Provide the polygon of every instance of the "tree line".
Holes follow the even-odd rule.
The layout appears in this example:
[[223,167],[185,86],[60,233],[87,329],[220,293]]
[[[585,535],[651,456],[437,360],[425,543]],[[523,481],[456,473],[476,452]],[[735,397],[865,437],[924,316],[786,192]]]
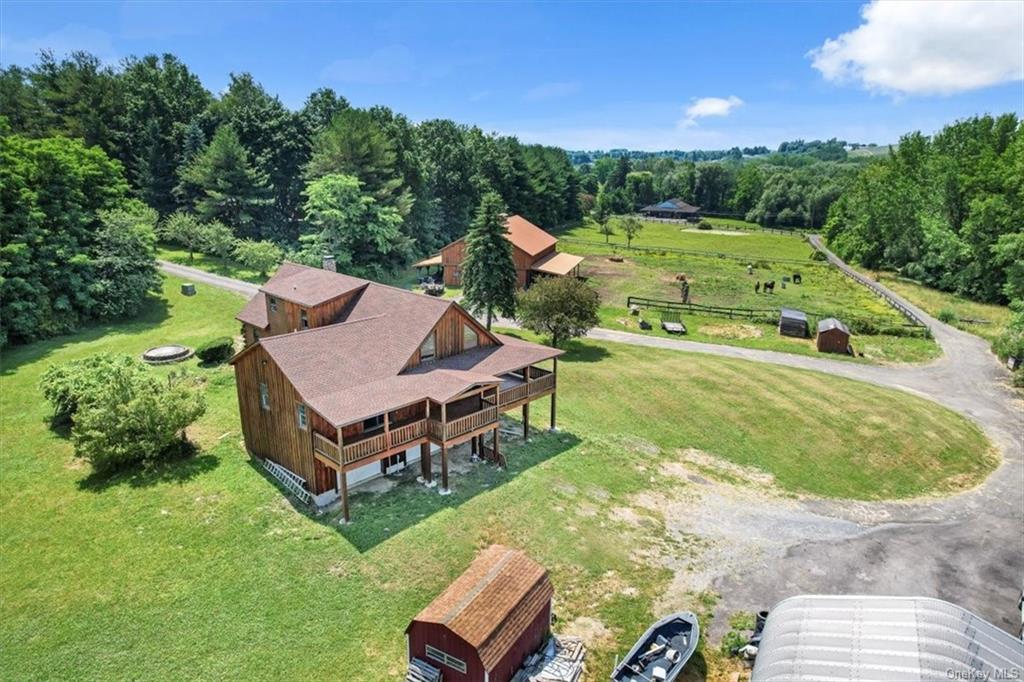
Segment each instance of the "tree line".
[[[313,91],[299,110],[292,111],[248,74],[232,74],[228,87],[219,96],[209,92],[183,62],[169,54],[126,59],[115,68],[82,51],[60,60],[45,51],[32,67],[11,66],[0,70],[0,117],[6,161],[23,169],[13,185],[4,187],[3,273],[4,339],[22,341],[74,329],[82,320],[99,316],[91,275],[101,226],[100,212],[136,202],[133,210],[149,206],[150,233],[179,241],[182,234],[203,234],[184,246],[261,257],[285,254],[302,262],[317,263],[329,251],[350,273],[379,278],[465,234],[484,194],[496,192],[510,211],[548,228],[580,219],[578,176],[564,151],[493,134],[448,120],[431,120],[417,124],[385,107],[355,108],[330,88]],[[59,157],[63,171],[55,173],[49,157]],[[62,246],[46,245],[52,235]],[[29,317],[17,323],[10,314]],[[34,213],[47,215],[39,224]],[[58,263],[63,274],[50,272]]]
[[581,205],[587,210],[624,214],[666,199],[677,198],[700,207],[704,213],[733,215],[767,227],[820,227],[824,225],[829,207],[865,162],[825,160],[815,151],[834,147],[799,141],[802,145],[783,143],[801,151],[779,152],[756,158],[733,158],[705,162],[681,161],[668,157],[652,157],[634,160],[625,155],[601,157],[593,163],[580,166]]
[[1004,356],[1024,357],[1024,135],[1021,122],[1014,113],[997,116],[981,116],[957,121],[930,137],[917,132],[905,135],[887,157],[876,160],[864,168],[831,207],[825,231],[831,247],[841,256],[869,268],[892,270],[932,287],[984,302],[1009,303],[1015,314],[1006,335],[996,345],[996,351]]

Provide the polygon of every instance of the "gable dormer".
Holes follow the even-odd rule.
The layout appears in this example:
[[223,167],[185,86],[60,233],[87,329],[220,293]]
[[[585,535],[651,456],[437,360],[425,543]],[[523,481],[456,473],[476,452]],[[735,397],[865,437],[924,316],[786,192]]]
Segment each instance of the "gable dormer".
[[429,332],[406,365],[406,369],[418,366],[423,363],[456,355],[480,347],[500,345],[498,339],[459,305],[453,303]]

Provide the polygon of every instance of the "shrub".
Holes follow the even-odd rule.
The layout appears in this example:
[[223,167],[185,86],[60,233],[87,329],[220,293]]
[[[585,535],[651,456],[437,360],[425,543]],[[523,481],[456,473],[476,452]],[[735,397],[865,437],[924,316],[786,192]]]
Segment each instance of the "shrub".
[[266,276],[269,270],[279,264],[283,257],[283,251],[273,243],[268,241],[239,240],[235,245],[234,254],[236,259],[244,265],[259,272],[260,276]]
[[947,308],[942,308],[937,314],[937,319],[942,322],[948,324],[952,324],[957,321],[958,317],[954,310]]
[[198,346],[195,352],[196,356],[204,363],[213,364],[219,364],[229,359],[234,354],[234,340],[229,337],[219,337],[208,341]]
[[702,230],[709,230],[713,229],[713,224],[709,221],[705,219],[701,219],[697,225],[697,229]]
[[80,407],[91,400],[111,375],[142,375],[146,369],[138,360],[126,355],[104,353],[50,367],[43,373],[40,382],[40,387],[44,397],[54,406],[54,423],[71,423]]
[[151,463],[180,452],[180,444],[185,441],[185,429],[205,412],[206,406],[204,396],[184,380],[184,375],[171,374],[166,382],[146,371],[138,372],[127,365],[107,374],[106,379],[78,410],[72,432],[76,455],[88,461],[96,472],[109,472],[130,464]]

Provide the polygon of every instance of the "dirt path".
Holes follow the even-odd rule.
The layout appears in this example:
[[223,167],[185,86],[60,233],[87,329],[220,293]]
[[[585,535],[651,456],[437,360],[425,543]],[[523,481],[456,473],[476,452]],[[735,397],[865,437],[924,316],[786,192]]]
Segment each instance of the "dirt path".
[[[943,324],[889,291],[931,327],[945,355],[928,365],[885,367],[596,329],[588,336],[597,340],[728,357],[817,371],[902,390],[933,400],[973,419],[1004,454],[1000,467],[978,488],[951,497],[903,502],[863,503],[817,499],[791,499],[754,486],[731,486],[698,477],[698,494],[665,506],[665,524],[674,532],[701,536],[709,548],[698,558],[701,570],[693,570],[694,556],[675,562],[677,590],[712,589],[721,595],[710,634],[714,643],[726,628],[726,614],[767,608],[783,598],[801,593],[851,593],[934,596],[956,602],[1014,633],[1020,618],[1015,609],[1024,570],[1024,407],[1006,384],[1008,374],[982,339]],[[252,296],[257,286],[163,261],[160,266],[170,274]]]

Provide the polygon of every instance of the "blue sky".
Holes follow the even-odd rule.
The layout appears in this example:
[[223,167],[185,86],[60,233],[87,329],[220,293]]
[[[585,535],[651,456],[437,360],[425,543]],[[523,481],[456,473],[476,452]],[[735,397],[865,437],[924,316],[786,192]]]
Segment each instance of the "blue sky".
[[4,1],[0,6],[0,62],[29,65],[39,49],[91,51],[112,64],[129,55],[172,52],[182,58],[212,92],[224,88],[230,72],[249,72],[289,107],[298,108],[311,90],[329,85],[357,106],[385,104],[417,121],[441,116],[537,142],[573,148],[685,149],[777,144],[784,139],[840,137],[852,141],[892,142],[907,130],[933,131],[958,117],[1024,110],[1024,3],[752,3],[391,3],[25,3]]

